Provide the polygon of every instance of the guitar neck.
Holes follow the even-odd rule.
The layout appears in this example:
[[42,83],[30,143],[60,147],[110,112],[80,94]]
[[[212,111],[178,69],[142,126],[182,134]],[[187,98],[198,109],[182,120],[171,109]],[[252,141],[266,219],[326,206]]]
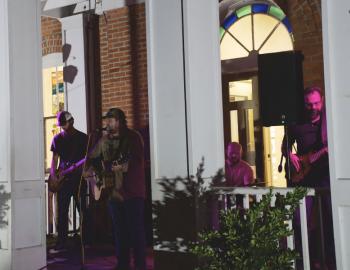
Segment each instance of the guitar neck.
[[311,164],[315,162],[321,158],[328,150],[328,149],[329,148],[325,147],[320,150],[310,155],[309,159]]
[[71,173],[80,167],[85,163],[86,159],[87,158],[84,158],[82,159],[76,163],[74,165],[74,169],[72,169],[72,167],[73,165],[61,172],[61,175],[64,176],[67,174]]

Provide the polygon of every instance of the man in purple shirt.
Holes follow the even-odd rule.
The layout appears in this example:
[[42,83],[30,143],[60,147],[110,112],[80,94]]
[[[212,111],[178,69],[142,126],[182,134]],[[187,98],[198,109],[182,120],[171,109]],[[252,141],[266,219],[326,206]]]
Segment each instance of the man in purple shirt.
[[239,143],[235,142],[228,143],[227,152],[227,156],[225,164],[225,168],[226,184],[228,186],[248,186],[254,183],[253,171],[249,164],[242,159],[242,147]]
[[[93,166],[98,175],[102,169],[104,174],[111,172],[118,176],[115,182],[122,182],[114,186],[114,190],[110,192],[108,204],[111,217],[116,248],[117,266],[117,270],[126,270],[130,269],[130,253],[133,249],[135,266],[137,270],[146,270],[146,265],[145,250],[146,246],[145,241],[144,214],[145,188],[144,161],[144,147],[141,135],[137,132],[127,127],[127,122],[124,112],[118,108],[113,108],[108,111],[104,117],[106,121],[107,134],[102,137],[94,149],[89,155],[88,166]],[[118,179],[121,174],[123,179]],[[119,164],[114,163],[119,160]],[[102,166],[97,165],[102,163]]]

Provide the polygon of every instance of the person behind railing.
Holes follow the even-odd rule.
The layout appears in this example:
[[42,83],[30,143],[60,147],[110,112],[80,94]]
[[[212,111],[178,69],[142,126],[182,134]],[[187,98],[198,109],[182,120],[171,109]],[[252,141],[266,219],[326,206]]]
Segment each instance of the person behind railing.
[[[282,152],[285,157],[289,156],[291,165],[290,168],[290,179],[286,179],[288,187],[302,186],[314,188],[330,188],[330,182],[328,156],[327,139],[326,120],[324,106],[324,99],[320,87],[310,87],[305,89],[304,95],[305,113],[305,122],[288,126],[288,133],[289,153],[287,153],[287,139],[285,135],[282,146]],[[317,221],[314,217],[317,209],[314,197],[307,197],[306,200],[308,227],[310,254],[311,263],[316,270],[321,260],[317,255],[316,249],[320,246],[316,232],[317,226]],[[322,199],[323,219],[325,229],[324,240],[327,244],[326,248],[328,269],[334,269],[335,260],[332,221],[331,203],[330,196],[326,194]],[[297,232],[296,237],[297,250],[301,251],[300,242],[300,236]],[[300,218],[298,212],[294,222],[300,229]],[[297,153],[293,153],[292,148],[296,142],[297,146]],[[286,176],[288,176],[288,166],[286,166]]]
[[[225,170],[225,177],[224,186],[229,187],[241,187],[250,186],[254,184],[254,175],[253,171],[251,167],[246,161],[242,160],[243,151],[241,145],[237,142],[230,142],[227,147],[226,151]],[[219,210],[224,208],[233,206],[230,200],[225,200],[219,203],[215,197],[212,203],[212,228],[218,229],[219,225]],[[237,195],[234,199],[235,206],[242,208],[243,206],[243,199],[242,195]]]
[[246,161],[242,160],[242,156],[243,152],[242,147],[238,142],[232,142],[228,144],[227,148],[225,164],[225,172],[226,186],[234,187],[239,186],[249,186],[253,184],[254,180],[253,171],[251,167]]

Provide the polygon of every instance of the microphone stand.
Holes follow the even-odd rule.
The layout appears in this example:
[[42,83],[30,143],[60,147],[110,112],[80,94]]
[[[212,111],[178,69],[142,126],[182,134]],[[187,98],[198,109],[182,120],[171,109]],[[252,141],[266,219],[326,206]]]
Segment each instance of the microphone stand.
[[284,125],[284,133],[286,140],[286,165],[287,163],[286,169],[287,167],[286,173],[287,183],[291,183],[291,177],[290,160],[290,149],[291,151],[289,139],[288,127],[288,123],[285,122],[286,116],[284,115],[282,115],[282,121]]
[[92,134],[93,134],[100,131],[105,129],[97,129],[88,134],[88,140],[85,153],[85,161],[83,165],[82,173],[80,179],[78,191],[79,205],[79,218],[80,216],[79,225],[80,236],[81,254],[81,269],[84,269],[85,261],[85,252],[83,234],[83,224],[84,214],[82,209],[82,205],[81,190],[83,181],[85,181],[83,175],[84,170],[85,172],[86,167],[86,163],[89,152],[89,148],[91,140]]

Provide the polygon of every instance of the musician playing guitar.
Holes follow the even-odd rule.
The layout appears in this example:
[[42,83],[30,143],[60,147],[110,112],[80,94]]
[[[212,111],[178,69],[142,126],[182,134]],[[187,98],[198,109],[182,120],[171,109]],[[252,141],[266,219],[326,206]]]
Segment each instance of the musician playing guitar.
[[[289,183],[289,186],[299,185],[309,187],[329,187],[329,173],[328,158],[327,139],[326,120],[323,108],[324,101],[320,89],[315,87],[305,89],[304,99],[305,105],[305,123],[289,126],[289,145],[292,146],[295,142],[297,145],[297,153],[288,153],[290,158],[292,175]],[[286,155],[286,138],[284,138],[284,142],[282,150],[284,155]],[[308,166],[307,171],[303,172],[305,168],[305,165]],[[289,150],[293,150],[291,146]]]
[[[146,270],[145,255],[144,209],[145,193],[144,154],[143,141],[141,135],[137,132],[127,127],[127,121],[124,112],[118,108],[113,108],[108,111],[104,117],[106,122],[107,134],[102,137],[89,155],[86,167],[89,171],[92,167],[98,177],[99,181],[103,180],[107,192],[109,189],[108,200],[109,211],[111,216],[116,248],[116,254],[118,261],[117,269],[130,269],[130,252],[133,251],[135,266],[137,270]],[[108,184],[114,178],[114,185]]]
[[[62,131],[54,137],[51,146],[51,150],[53,154],[51,165],[49,181],[49,187],[53,186],[56,187],[55,183],[58,183],[61,178],[57,171],[65,171],[64,179],[60,183],[59,188],[50,191],[57,192],[57,200],[58,210],[57,225],[58,237],[55,249],[58,250],[66,248],[66,244],[68,229],[68,213],[71,197],[73,196],[77,205],[79,205],[80,201],[78,197],[78,190],[82,169],[81,169],[85,155],[87,144],[87,135],[84,133],[74,128],[74,119],[70,113],[66,111],[58,112],[57,119],[57,125],[61,127]],[[86,187],[81,187],[81,198],[84,198],[86,193]],[[82,209],[85,210],[85,200],[83,199],[81,205]]]
[[[322,187],[330,188],[330,180],[328,158],[326,118],[324,107],[324,99],[320,88],[316,87],[305,88],[304,96],[305,114],[305,123],[292,125],[288,126],[289,132],[289,140],[290,150],[297,143],[296,153],[286,151],[286,136],[283,141],[282,150],[284,156],[289,155],[291,166],[291,178],[287,182],[288,186]],[[310,249],[310,258],[313,264],[317,265],[320,259],[315,253],[318,244],[316,240],[319,236],[315,234],[315,222],[312,218],[315,207],[314,197],[306,197],[308,225],[310,240],[309,239]],[[325,222],[326,232],[324,236],[329,245],[327,246],[328,258],[330,264],[334,264],[334,246],[332,237],[333,233],[332,228],[332,218],[330,200],[330,196],[324,196],[323,210]],[[296,223],[299,223],[299,215]]]

